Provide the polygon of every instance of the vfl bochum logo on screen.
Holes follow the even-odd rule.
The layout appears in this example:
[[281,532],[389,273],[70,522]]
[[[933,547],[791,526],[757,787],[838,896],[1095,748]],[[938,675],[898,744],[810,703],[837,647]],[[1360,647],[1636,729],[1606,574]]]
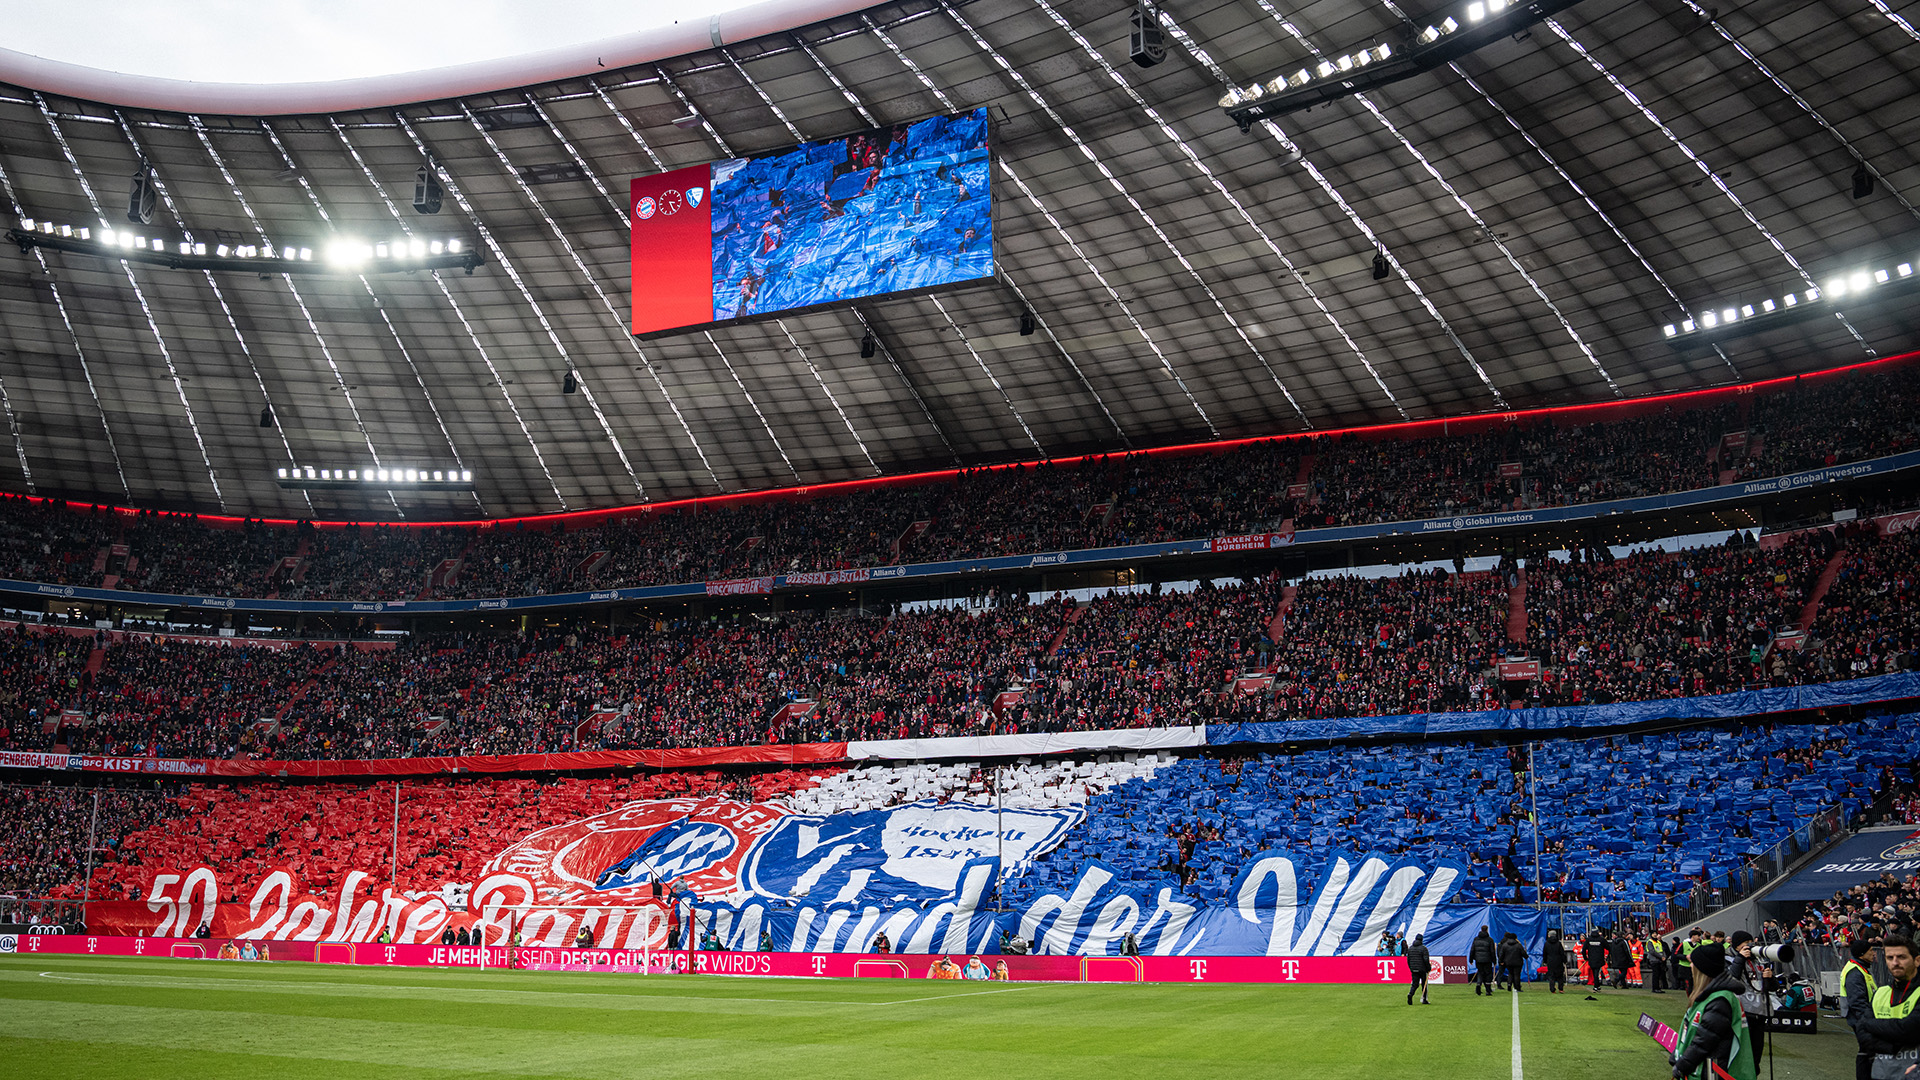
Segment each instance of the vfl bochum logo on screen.
[[726,859],[735,849],[737,842],[732,832],[724,826],[713,822],[695,822],[682,819],[656,831],[639,847],[597,876],[593,887],[600,892],[646,883],[657,878],[664,881],[701,871]]
[[698,209],[706,199],[707,188],[696,186],[682,192],[676,189],[670,189],[661,193],[658,197],[644,196],[637,200],[634,206],[634,216],[639,221],[651,221],[656,215],[664,217],[675,215],[681,208]]

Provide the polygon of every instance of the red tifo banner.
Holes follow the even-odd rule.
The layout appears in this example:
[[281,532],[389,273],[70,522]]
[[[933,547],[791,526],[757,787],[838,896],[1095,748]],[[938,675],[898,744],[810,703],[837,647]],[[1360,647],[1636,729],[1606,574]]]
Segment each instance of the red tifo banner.
[[[706,952],[501,946],[467,947],[430,944],[270,941],[231,938],[135,937],[112,935],[23,935],[16,942],[17,951],[26,954],[230,958],[248,946],[266,951],[265,960],[444,968],[518,968],[526,970],[844,978],[865,977],[928,979],[938,955],[745,952]],[[1400,957],[1357,957],[1149,956],[1137,957],[1025,956],[990,954],[980,957],[991,972],[1004,963],[1008,981],[1361,984],[1407,984],[1405,961]],[[969,958],[954,954],[956,964]]]
[[513,772],[592,769],[638,766],[662,769],[704,767],[726,764],[823,764],[847,761],[848,744],[844,742],[735,747],[573,752],[513,755],[492,755],[352,760],[248,760],[176,759],[7,751],[0,751],[0,768],[49,769],[186,776],[283,776],[316,777],[433,775],[455,772]]

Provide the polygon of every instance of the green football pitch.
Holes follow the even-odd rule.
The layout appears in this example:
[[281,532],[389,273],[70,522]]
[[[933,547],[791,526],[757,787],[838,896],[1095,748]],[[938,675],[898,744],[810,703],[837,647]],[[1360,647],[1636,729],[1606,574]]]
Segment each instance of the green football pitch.
[[[1479,999],[1465,986],[1434,987],[1432,1005],[1409,1007],[1393,987],[1231,985],[1019,984],[470,972],[46,955],[0,957],[0,1078],[353,1078],[357,1080],[472,1077],[641,1078],[1093,1078],[1269,1077],[1606,1080],[1667,1077],[1664,1051],[1633,1028],[1641,1011],[1675,1023],[1682,999],[1633,991],[1550,996],[1539,989]],[[1784,1080],[1843,1080],[1852,1076],[1852,1041],[1841,1022],[1823,1019],[1827,1033],[1780,1037],[1774,1074]]]

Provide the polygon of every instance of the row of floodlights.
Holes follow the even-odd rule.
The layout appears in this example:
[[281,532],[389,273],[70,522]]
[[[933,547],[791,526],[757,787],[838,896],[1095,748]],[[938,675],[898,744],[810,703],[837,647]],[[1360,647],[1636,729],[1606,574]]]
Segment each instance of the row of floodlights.
[[[1302,68],[1291,74],[1278,76],[1266,82],[1229,90],[1218,102],[1222,108],[1231,109],[1254,104],[1263,98],[1302,88],[1316,80],[1338,79],[1374,63],[1388,60],[1394,54],[1390,46],[1384,42],[1332,60],[1323,59],[1313,68]],[[1466,25],[1477,24],[1517,4],[1520,0],[1473,0],[1465,8]],[[1417,46],[1428,46],[1463,29],[1463,24],[1450,15],[1438,23],[1428,25],[1413,37]]]
[[[1255,83],[1243,89],[1237,88],[1231,89],[1218,100],[1220,107],[1229,109],[1252,104],[1267,96],[1302,87],[1317,78],[1325,79],[1338,77],[1376,62],[1387,60],[1392,54],[1391,46],[1383,43],[1333,60],[1321,60],[1315,69],[1302,68],[1291,75],[1279,76],[1263,84]],[[1458,27],[1452,19],[1448,18],[1445,24]],[[1504,6],[1506,0],[1494,0]]]
[[1758,305],[1749,303],[1704,311],[1697,319],[1687,319],[1677,324],[1666,324],[1663,329],[1665,337],[1672,338],[1680,334],[1712,329],[1824,299],[1830,302],[1849,296],[1860,296],[1894,280],[1912,278],[1914,271],[1913,264],[1904,262],[1890,269],[1862,270],[1830,279],[1824,288],[1810,288],[1799,294],[1788,292],[1777,301],[1770,298],[1762,300]]
[[312,467],[282,467],[277,470],[277,479],[282,480],[354,481],[369,483],[472,483],[473,475],[470,470],[385,469],[316,469]]
[[[459,239],[430,241],[405,237],[375,243],[347,240],[336,241],[326,248],[328,262],[348,266],[357,265],[372,259],[402,260],[463,253],[465,246]],[[311,248],[265,244],[230,245],[179,241],[176,250],[182,256],[258,258],[311,262],[315,256]],[[131,231],[102,228],[98,242],[104,247],[170,253],[169,241],[159,238],[149,238]],[[24,231],[62,238],[92,241],[94,236],[89,228],[23,218],[21,224]]]

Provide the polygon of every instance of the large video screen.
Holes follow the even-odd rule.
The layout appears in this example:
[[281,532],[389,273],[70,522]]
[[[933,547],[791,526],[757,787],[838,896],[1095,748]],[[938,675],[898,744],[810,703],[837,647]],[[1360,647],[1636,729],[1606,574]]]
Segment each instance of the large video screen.
[[646,334],[989,278],[994,274],[987,115],[981,109],[804,145],[786,151],[668,172],[632,182],[633,333]]

